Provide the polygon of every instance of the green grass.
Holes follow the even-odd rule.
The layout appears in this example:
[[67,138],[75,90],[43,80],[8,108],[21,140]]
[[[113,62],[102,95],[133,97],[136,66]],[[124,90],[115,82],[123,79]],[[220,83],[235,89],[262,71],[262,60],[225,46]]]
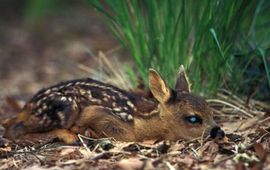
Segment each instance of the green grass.
[[152,67],[158,70],[164,78],[168,80],[171,87],[174,83],[175,79],[175,75],[180,64],[183,64],[187,70],[195,92],[209,95],[213,94],[221,87],[233,88],[235,91],[239,91],[239,86],[245,81],[250,81],[249,76],[245,77],[249,67],[256,59],[259,64],[264,63],[264,70],[261,76],[265,78],[269,81],[269,59],[266,58],[269,53],[270,42],[269,38],[269,15],[270,3],[266,0],[251,1],[245,0],[204,0],[200,1],[194,0],[148,0],[144,1],[140,0],[87,0],[94,7],[105,17],[106,21],[114,34],[127,50],[134,61],[139,74],[147,85],[148,68]]

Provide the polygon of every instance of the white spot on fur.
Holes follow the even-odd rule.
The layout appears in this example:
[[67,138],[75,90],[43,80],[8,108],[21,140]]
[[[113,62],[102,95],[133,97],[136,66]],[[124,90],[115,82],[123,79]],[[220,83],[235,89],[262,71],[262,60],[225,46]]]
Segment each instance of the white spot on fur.
[[42,109],[45,110],[47,109],[47,105],[45,104],[43,104]]
[[59,90],[59,88],[57,87],[55,87],[50,90],[55,91]]
[[129,121],[133,120],[133,117],[130,113],[127,117],[127,118]]
[[64,87],[68,87],[72,85],[74,83],[69,83]]
[[82,95],[86,94],[86,91],[81,89],[80,90],[80,94]]
[[122,110],[121,108],[117,107],[112,109],[117,112],[118,112]]
[[88,98],[91,99],[93,98],[91,92],[92,91],[86,91],[87,95],[88,93]]
[[59,99],[62,101],[66,101],[67,99],[67,98],[63,96]]
[[102,101],[94,98],[92,98],[89,100],[95,103],[100,104],[102,103]]
[[68,86],[62,85],[58,87],[60,88],[58,89],[61,89]]
[[87,83],[85,82],[79,82],[80,85],[87,85]]
[[44,111],[40,108],[38,108],[37,112],[38,114],[42,114],[42,111]]
[[128,114],[124,112],[120,112],[122,113],[119,113],[119,116],[123,119],[127,119],[125,118],[129,115]]
[[[55,95],[56,94],[52,93],[48,96],[50,97],[54,97]],[[45,97],[44,96],[44,98],[45,98]]]
[[44,94],[48,94],[51,93],[51,90],[49,89],[45,91]]
[[38,106],[41,104],[41,100],[38,100],[36,103],[37,107]]
[[132,108],[134,108],[135,107],[133,103],[131,101],[127,101],[127,105],[131,107]]
[[47,117],[45,116],[43,116],[39,123],[42,124],[44,124],[47,119]]
[[57,114],[61,122],[61,125],[63,121],[64,123],[65,116],[64,118],[64,113],[62,112],[57,112]]

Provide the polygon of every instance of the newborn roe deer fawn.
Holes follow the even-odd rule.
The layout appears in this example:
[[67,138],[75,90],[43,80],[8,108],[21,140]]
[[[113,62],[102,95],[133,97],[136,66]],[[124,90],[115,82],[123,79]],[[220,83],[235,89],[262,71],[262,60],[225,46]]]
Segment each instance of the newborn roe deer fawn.
[[193,95],[190,90],[190,86],[183,66],[180,66],[175,87],[173,90],[169,88],[157,72],[152,69],[149,70],[149,87],[157,103],[150,100],[125,91],[113,86],[99,82],[89,78],[64,82],[40,91],[25,105],[22,111],[11,125],[7,129],[4,136],[10,139],[24,138],[28,136],[29,138],[38,137],[55,137],[68,144],[72,144],[78,141],[77,133],[92,137],[98,138],[105,137],[112,137],[117,140],[126,141],[140,141],[152,139],[171,140],[185,139],[187,140],[199,137],[203,134],[208,134],[214,138],[219,137],[224,137],[224,132],[218,127],[214,121],[212,112],[205,100],[200,97]]

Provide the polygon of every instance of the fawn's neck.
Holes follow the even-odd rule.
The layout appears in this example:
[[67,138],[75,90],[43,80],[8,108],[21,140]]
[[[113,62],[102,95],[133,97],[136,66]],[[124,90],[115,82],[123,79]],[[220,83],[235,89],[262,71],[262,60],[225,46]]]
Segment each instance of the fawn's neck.
[[141,141],[150,139],[154,139],[161,140],[165,138],[172,139],[175,137],[167,135],[172,134],[168,132],[171,131],[172,128],[171,127],[174,123],[173,117],[170,115],[163,115],[163,111],[164,111],[160,105],[158,105],[154,111],[157,113],[152,115],[154,116],[152,116],[145,118],[138,118],[134,120],[135,126],[135,130],[136,138]]

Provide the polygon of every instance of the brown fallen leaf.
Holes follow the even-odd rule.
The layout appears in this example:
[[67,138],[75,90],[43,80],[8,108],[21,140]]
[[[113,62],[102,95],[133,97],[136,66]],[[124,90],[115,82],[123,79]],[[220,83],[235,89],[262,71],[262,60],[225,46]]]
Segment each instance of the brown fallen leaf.
[[226,135],[223,139],[224,144],[225,143],[229,143],[229,139]]
[[176,158],[175,161],[179,166],[180,167],[183,169],[192,169],[192,167],[195,163],[195,159],[190,157],[191,156],[184,156],[183,158],[179,157]]
[[264,148],[262,144],[258,143],[257,142],[254,146],[254,147],[256,154],[260,159],[260,160],[264,162],[266,158],[266,154],[267,154],[265,149]]
[[40,166],[41,165],[34,165],[27,167],[22,170],[59,170],[63,168],[61,168],[56,166],[48,168]]
[[260,137],[261,136],[265,134],[270,132],[268,131],[266,131],[268,130],[260,127],[258,127],[255,132],[258,133],[259,133]]
[[245,121],[244,120],[240,126],[239,126],[237,130],[239,131],[243,131],[248,129],[249,128],[257,125],[260,118],[261,117],[258,116],[254,117]]
[[180,142],[178,143],[172,144],[169,150],[169,152],[178,151],[180,151],[186,147],[183,143],[184,142]]
[[76,150],[76,148],[69,147],[71,148],[65,148],[60,151],[60,156],[64,156],[75,152]]
[[141,160],[137,158],[131,158],[127,159],[124,159],[119,161],[115,166],[116,169],[127,170],[131,170],[148,169],[154,169],[154,168],[152,164],[149,160]]
[[218,153],[219,147],[219,145],[214,141],[210,141],[206,142],[198,151],[198,155],[199,153],[200,159],[201,157],[203,161],[213,161]]
[[240,162],[236,164],[235,167],[236,170],[245,170],[246,169],[243,163],[241,162]]
[[[261,143],[267,152],[270,152],[270,135],[268,135],[268,136],[263,139],[262,139]],[[270,161],[270,160],[269,159],[269,161]]]

